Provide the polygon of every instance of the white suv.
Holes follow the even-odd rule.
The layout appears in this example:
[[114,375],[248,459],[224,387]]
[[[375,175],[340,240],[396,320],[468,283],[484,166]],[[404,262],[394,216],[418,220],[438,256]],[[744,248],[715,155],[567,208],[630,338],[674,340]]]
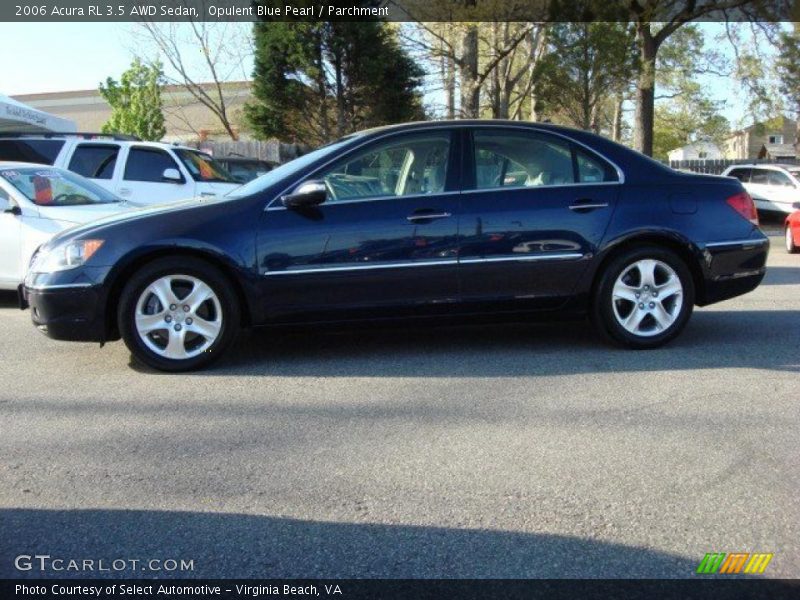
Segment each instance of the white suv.
[[198,196],[224,194],[239,186],[238,182],[209,155],[192,148],[156,142],[145,142],[126,136],[98,134],[12,134],[0,133],[0,160],[32,162],[64,168],[82,175],[122,198],[140,204],[160,204]]
[[756,207],[760,210],[787,213],[794,212],[793,204],[800,201],[800,166],[773,164],[744,164],[729,166],[721,175],[738,178],[754,200]]

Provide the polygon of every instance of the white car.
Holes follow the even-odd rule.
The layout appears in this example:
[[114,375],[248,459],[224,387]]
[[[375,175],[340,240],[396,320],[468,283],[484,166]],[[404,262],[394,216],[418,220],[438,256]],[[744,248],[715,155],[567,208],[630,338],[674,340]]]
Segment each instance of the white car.
[[752,197],[758,210],[786,213],[794,212],[793,204],[800,201],[800,166],[773,164],[745,164],[729,166],[721,175],[738,178]]
[[78,175],[63,169],[28,163],[0,162],[0,289],[16,289],[23,279],[32,255],[36,248],[58,232],[70,227],[133,208],[134,204],[123,201],[109,192]]
[[226,194],[241,184],[209,155],[192,148],[157,142],[142,142],[128,136],[97,134],[19,134],[0,133],[0,160],[33,162],[67,169],[85,177],[120,197],[143,205],[167,203],[197,196]]

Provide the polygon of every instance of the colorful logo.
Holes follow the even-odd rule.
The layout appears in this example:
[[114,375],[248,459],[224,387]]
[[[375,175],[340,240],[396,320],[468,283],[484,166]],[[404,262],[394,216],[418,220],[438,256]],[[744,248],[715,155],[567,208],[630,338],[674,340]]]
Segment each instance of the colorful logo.
[[750,574],[762,574],[772,559],[775,554],[769,553],[706,553],[696,570],[696,574],[737,574],[741,573]]

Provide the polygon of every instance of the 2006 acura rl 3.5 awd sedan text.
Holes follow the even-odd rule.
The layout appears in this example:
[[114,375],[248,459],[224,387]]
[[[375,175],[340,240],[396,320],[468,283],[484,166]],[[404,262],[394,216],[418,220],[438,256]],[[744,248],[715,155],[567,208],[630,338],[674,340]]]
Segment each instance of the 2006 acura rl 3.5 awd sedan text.
[[589,133],[555,126],[515,122],[461,121],[407,124],[353,134],[269,172],[224,197],[202,199],[128,213],[69,230],[43,245],[33,258],[21,295],[22,305],[30,304],[34,324],[54,339],[104,342],[122,337],[137,360],[159,369],[178,372],[203,366],[224,353],[242,326],[380,319],[425,318],[488,313],[518,318],[537,313],[588,314],[603,337],[633,348],[654,348],[674,338],[686,324],[694,306],[716,302],[753,290],[763,278],[769,242],[759,229],[753,201],[736,179],[678,173],[620,145]]

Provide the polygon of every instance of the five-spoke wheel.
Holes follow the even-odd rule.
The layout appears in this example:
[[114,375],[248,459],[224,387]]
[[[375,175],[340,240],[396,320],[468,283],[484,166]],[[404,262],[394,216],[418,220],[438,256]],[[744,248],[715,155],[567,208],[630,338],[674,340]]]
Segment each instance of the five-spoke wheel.
[[161,259],[148,264],[135,274],[123,291],[119,306],[119,327],[123,338],[134,356],[141,362],[161,370],[180,371],[198,368],[216,358],[235,336],[239,321],[239,311],[235,295],[227,278],[214,267],[200,260],[186,257],[182,259]]
[[598,330],[611,340],[635,348],[651,348],[664,344],[678,334],[687,322],[694,304],[694,287],[691,274],[683,260],[670,250],[654,246],[638,246],[620,254],[604,268],[595,291],[591,315]]

